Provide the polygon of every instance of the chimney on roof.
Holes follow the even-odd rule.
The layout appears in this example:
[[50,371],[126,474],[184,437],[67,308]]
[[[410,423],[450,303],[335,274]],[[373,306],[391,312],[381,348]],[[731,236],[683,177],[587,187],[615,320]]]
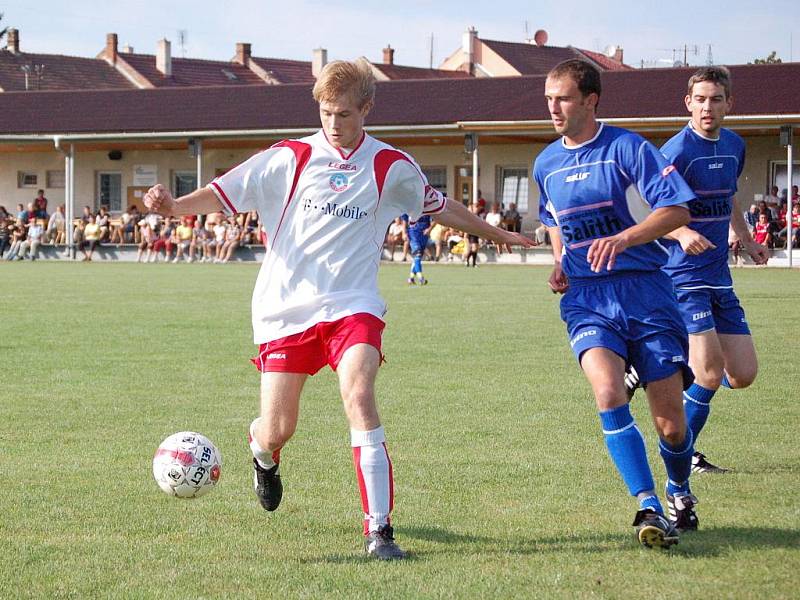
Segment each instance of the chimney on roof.
[[168,77],[172,76],[171,46],[171,42],[165,39],[163,39],[158,41],[156,59],[156,68],[163,76]]
[[19,31],[15,28],[9,28],[7,31],[7,44],[6,49],[13,54],[19,54]]
[[109,60],[112,65],[115,65],[118,53],[118,37],[116,33],[108,33],[106,37],[106,46],[105,51],[106,59]]
[[615,61],[621,64],[623,63],[623,49],[621,46],[617,46],[613,56],[611,58]]
[[327,50],[323,48],[318,48],[313,50],[312,69],[312,74],[316,79],[321,72],[323,68],[327,63]]
[[387,48],[383,48],[383,64],[390,65],[394,65],[394,55],[395,49],[391,48],[390,44],[387,44]]
[[473,74],[475,61],[475,48],[478,35],[477,29],[474,27],[469,27],[462,37],[462,50],[464,57],[463,59],[467,66],[464,70]]
[[134,52],[134,48],[128,44],[125,44],[122,49],[122,53],[131,54],[135,53]]
[[247,66],[251,57],[251,43],[236,43],[236,53],[234,61],[245,66]]

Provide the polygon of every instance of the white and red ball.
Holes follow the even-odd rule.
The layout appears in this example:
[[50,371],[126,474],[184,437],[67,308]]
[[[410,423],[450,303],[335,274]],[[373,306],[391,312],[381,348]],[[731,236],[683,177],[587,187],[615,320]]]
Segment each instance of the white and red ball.
[[220,452],[212,442],[202,434],[187,431],[173,434],[166,438],[159,446],[153,459],[153,475],[161,490],[169,495],[184,498],[192,498],[201,496],[212,490],[217,484],[221,476],[222,458]]

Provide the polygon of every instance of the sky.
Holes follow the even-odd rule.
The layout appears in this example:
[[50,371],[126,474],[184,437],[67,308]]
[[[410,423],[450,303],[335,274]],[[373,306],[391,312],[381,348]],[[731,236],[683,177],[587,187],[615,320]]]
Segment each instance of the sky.
[[[460,47],[462,34],[469,27],[475,27],[480,38],[520,42],[541,28],[548,32],[548,45],[577,47],[600,52],[613,45],[623,47],[625,63],[634,66],[670,66],[685,55],[690,66],[707,64],[710,52],[713,64],[743,64],[768,55],[774,50],[785,61],[800,61],[800,0],[773,0],[764,4],[734,0],[722,2],[650,1],[617,0],[612,2],[574,0],[567,2],[502,1],[482,2],[439,0],[432,2],[406,0],[402,3],[304,0],[282,2],[237,0],[130,0],[121,2],[84,0],[0,0],[1,26],[19,29],[21,51],[93,57],[104,48],[106,33],[118,33],[120,48],[128,43],[138,53],[154,54],[158,39],[171,40],[173,56],[228,60],[234,55],[236,42],[250,42],[254,56],[310,60],[314,48],[326,48],[329,60],[365,56],[375,62],[382,60],[382,49],[389,43],[395,50],[395,64],[426,67],[436,66]],[[185,45],[180,48],[180,31],[184,31]]]

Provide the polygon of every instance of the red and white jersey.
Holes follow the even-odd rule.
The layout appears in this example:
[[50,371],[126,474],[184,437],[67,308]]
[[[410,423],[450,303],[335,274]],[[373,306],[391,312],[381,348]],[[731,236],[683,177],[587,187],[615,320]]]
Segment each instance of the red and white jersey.
[[356,148],[346,154],[328,143],[323,131],[298,140],[285,140],[259,153],[208,184],[230,214],[258,210],[266,236],[266,254],[256,282],[252,302],[252,317],[255,343],[259,344],[301,332],[316,324],[363,312],[382,318],[387,308],[377,288],[377,276],[385,233],[394,218],[406,212],[413,221],[423,214],[435,214],[444,210],[446,199],[428,184],[420,169],[409,155],[365,134]]

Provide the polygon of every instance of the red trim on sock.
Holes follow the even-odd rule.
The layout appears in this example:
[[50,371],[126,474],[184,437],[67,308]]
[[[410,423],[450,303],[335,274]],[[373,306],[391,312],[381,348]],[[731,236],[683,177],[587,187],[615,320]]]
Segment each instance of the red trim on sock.
[[[357,446],[352,448],[355,467],[362,505],[363,514],[370,515],[366,486],[362,470],[360,465],[361,453],[361,448]],[[364,518],[364,535],[368,534],[369,526],[369,522],[368,518]]]

